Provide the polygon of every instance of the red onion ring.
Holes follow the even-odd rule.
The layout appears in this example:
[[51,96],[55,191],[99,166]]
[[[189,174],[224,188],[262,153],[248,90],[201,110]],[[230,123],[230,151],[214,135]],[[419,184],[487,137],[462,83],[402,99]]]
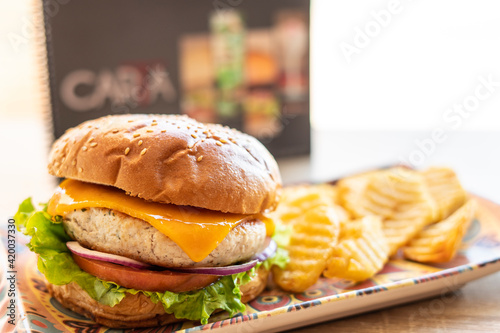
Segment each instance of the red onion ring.
[[276,253],[277,249],[277,245],[275,241],[269,237],[266,238],[265,248],[263,251],[255,255],[252,259],[256,259],[260,262],[264,261],[271,257]]
[[96,260],[109,262],[126,266],[139,269],[150,269],[154,266],[132,259],[118,255],[105,253],[103,252],[91,250],[83,247],[76,241],[71,241],[66,243],[66,245],[71,252],[84,258]]

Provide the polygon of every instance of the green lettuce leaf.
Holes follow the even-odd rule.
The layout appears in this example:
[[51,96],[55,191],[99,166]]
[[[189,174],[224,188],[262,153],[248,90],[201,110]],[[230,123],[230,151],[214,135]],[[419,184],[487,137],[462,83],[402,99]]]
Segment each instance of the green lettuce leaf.
[[275,231],[273,237],[279,248],[285,248],[289,245],[292,232],[292,227],[288,225],[283,224],[276,220],[275,225]]
[[268,271],[274,264],[282,269],[285,269],[289,261],[289,258],[288,251],[280,247],[277,248],[276,254],[272,257],[261,263],[264,267]]
[[55,285],[63,285],[75,282],[94,299],[105,305],[113,306],[119,303],[126,295],[112,290],[108,290],[99,279],[81,270],[71,257],[71,253],[66,246],[66,242],[71,240],[64,230],[62,223],[52,220],[50,215],[45,211],[36,211],[29,197],[20,206],[18,211],[14,217],[17,228],[26,235],[31,237],[30,241],[27,245],[31,251],[38,254],[38,258],[37,265],[40,272],[45,275],[48,281]]
[[21,231],[20,228],[25,226],[26,223],[30,216],[35,212],[35,208],[32,203],[31,198],[26,198],[20,205],[18,211],[15,215],[14,217],[17,228],[17,229]]
[[37,212],[28,197],[20,206],[14,218],[18,229],[26,235],[31,236],[31,240],[27,245],[31,251],[38,254],[38,268],[45,276],[50,283],[57,285],[64,285],[74,281],[94,299],[104,305],[113,306],[119,303],[125,297],[126,293],[135,294],[140,292],[149,297],[155,303],[161,302],[166,312],[180,319],[198,320],[205,324],[212,313],[218,309],[223,309],[231,315],[245,310],[245,306],[241,301],[241,295],[240,286],[250,281],[256,270],[262,265],[268,270],[274,264],[283,267],[287,264],[288,257],[285,250],[279,249],[275,256],[258,265],[249,271],[223,277],[211,285],[199,290],[181,293],[165,292],[154,292],[124,288],[112,282],[101,280],[92,275],[85,272],[75,263],[65,243],[71,239],[64,230],[60,218],[52,218],[45,210]]

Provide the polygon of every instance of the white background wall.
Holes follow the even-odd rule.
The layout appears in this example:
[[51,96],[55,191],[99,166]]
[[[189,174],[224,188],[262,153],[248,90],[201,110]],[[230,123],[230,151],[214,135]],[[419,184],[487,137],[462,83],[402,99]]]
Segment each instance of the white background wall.
[[[361,0],[347,1],[313,0],[312,11],[312,52],[311,56],[312,82],[312,122],[315,129],[342,129],[346,130],[367,129],[424,130],[438,126],[461,130],[500,130],[500,86],[487,98],[481,101],[468,118],[463,117],[461,124],[443,119],[444,113],[456,103],[461,103],[474,92],[480,82],[478,76],[491,77],[500,84],[500,2],[495,0],[466,1],[462,0]],[[358,52],[346,57],[341,47],[350,50],[348,44]],[[380,25],[373,14],[378,14],[384,22]],[[366,32],[368,28],[368,37],[363,40],[360,30]]]

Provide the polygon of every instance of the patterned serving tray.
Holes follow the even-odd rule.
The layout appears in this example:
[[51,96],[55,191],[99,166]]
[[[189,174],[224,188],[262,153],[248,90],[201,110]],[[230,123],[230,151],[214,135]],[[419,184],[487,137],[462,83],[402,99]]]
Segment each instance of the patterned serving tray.
[[[371,279],[355,285],[344,280],[332,279],[321,279],[305,293],[291,294],[281,291],[270,283],[267,289],[256,299],[247,305],[247,311],[232,318],[222,313],[212,318],[211,322],[206,325],[199,325],[189,322],[154,328],[133,330],[136,332],[192,332],[212,330],[219,332],[233,331],[250,332],[278,331],[311,324],[437,295],[446,300],[447,292],[459,288],[468,282],[500,270],[500,206],[485,199],[477,198],[479,204],[478,215],[471,225],[465,238],[464,247],[452,261],[442,265],[424,265],[401,259],[391,260],[380,273]],[[10,301],[9,291],[11,287],[6,276],[8,270],[6,252],[2,251],[0,261],[3,268],[0,284],[0,331],[7,332],[15,330],[33,332],[124,332],[120,330],[103,327],[75,313],[64,308],[48,294],[43,278],[36,268],[36,257],[23,246],[18,246],[16,260],[17,281],[16,292],[16,326],[9,324],[9,314],[6,309]],[[17,234],[17,240],[21,244],[21,236]]]

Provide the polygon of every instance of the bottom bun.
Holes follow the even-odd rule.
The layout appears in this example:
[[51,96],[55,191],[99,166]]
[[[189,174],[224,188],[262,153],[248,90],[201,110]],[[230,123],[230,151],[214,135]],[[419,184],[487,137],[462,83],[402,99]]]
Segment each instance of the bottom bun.
[[[155,304],[150,298],[141,293],[134,294],[127,294],[120,303],[112,307],[101,304],[92,299],[77,283],[73,282],[66,285],[55,285],[48,283],[46,284],[51,295],[65,307],[71,310],[87,317],[102,325],[112,328],[134,328],[160,326],[185,320],[175,318],[174,314],[167,314],[164,310],[162,303]],[[268,275],[268,271],[263,268],[260,268],[250,282],[240,287],[242,294],[242,302],[247,303],[259,295],[263,290],[267,282]]]

